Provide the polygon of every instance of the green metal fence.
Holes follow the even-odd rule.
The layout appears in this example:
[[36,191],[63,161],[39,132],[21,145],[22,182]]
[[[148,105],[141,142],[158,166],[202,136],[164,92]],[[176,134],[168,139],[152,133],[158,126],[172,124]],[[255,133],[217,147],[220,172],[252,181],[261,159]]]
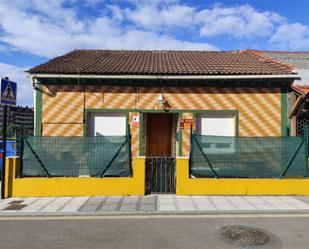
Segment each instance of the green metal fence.
[[107,136],[85,137],[51,137],[35,136],[27,137],[23,136],[21,139],[21,167],[20,176],[66,176],[70,177],[85,176],[101,177],[112,176],[131,176],[130,136]]
[[308,176],[307,147],[307,142],[305,138],[301,137],[234,137],[212,136],[206,136],[191,134],[190,173],[197,177],[208,177],[247,178],[304,177]]

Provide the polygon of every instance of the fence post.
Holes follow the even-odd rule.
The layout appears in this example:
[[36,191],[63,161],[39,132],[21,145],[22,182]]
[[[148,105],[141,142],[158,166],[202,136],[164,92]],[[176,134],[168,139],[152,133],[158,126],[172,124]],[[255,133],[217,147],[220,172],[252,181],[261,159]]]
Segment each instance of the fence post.
[[189,162],[188,166],[189,168],[188,173],[189,171],[189,177],[191,174],[191,158],[193,147],[192,137],[193,135],[193,127],[191,123],[190,128],[190,143],[189,158]]
[[23,129],[23,125],[20,126],[19,135],[19,154],[20,158],[19,163],[19,172],[18,177],[23,177],[23,159],[24,143],[23,135],[24,135]]
[[128,124],[127,129],[128,129],[127,133],[128,139],[128,148],[129,160],[129,164],[131,176],[133,175],[132,168],[132,160],[131,145],[131,133],[130,124]]
[[308,126],[307,124],[304,128],[304,133],[305,145],[306,155],[305,153],[306,159],[306,163],[307,161],[306,167],[307,165],[306,170],[306,177],[308,177],[308,149],[309,137]]
[[192,141],[193,129],[192,123],[190,126],[190,145],[189,158],[191,157],[192,147],[192,143],[193,145]]

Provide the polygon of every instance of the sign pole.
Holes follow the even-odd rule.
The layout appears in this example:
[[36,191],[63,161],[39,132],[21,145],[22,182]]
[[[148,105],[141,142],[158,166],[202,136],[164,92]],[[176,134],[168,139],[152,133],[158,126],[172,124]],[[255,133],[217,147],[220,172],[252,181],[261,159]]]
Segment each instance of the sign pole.
[[13,106],[17,105],[16,104],[17,90],[17,85],[14,81],[10,81],[8,77],[4,77],[6,78],[1,78],[0,93],[0,104],[4,105],[3,108],[3,113],[2,134],[2,148],[3,152],[2,165],[2,169],[1,190],[1,198],[4,199],[5,197],[5,178],[6,170],[5,166],[6,162],[6,152],[7,130],[7,119],[8,105]]
[[3,152],[2,163],[2,173],[1,190],[1,199],[5,199],[5,172],[6,154],[6,147],[7,133],[6,135],[7,127],[7,105],[4,105],[3,110],[3,115],[2,132],[2,148]]

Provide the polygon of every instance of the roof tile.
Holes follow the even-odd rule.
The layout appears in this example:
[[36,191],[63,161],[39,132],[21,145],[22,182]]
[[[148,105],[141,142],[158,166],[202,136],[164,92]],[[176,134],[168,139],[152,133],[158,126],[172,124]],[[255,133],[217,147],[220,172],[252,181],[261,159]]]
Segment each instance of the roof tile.
[[257,75],[292,74],[294,68],[290,65],[278,62],[253,50],[229,51],[148,51],[112,50],[75,50],[62,56],[57,57],[45,63],[30,69],[28,72],[32,74],[38,73],[55,74],[85,74],[108,75],[204,75]]

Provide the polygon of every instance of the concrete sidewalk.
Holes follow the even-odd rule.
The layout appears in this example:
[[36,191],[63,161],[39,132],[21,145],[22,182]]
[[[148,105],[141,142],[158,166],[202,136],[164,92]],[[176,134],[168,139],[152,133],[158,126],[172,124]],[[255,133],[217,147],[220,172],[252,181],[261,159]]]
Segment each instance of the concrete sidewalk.
[[272,213],[282,212],[295,213],[301,213],[299,212],[309,213],[309,197],[273,196],[187,196],[165,195],[150,195],[146,196],[121,196],[79,197],[56,197],[12,198],[0,201],[0,216],[17,215],[68,215],[115,214],[159,214],[168,213],[173,214],[190,213],[194,214],[209,213],[263,213],[267,212]]

